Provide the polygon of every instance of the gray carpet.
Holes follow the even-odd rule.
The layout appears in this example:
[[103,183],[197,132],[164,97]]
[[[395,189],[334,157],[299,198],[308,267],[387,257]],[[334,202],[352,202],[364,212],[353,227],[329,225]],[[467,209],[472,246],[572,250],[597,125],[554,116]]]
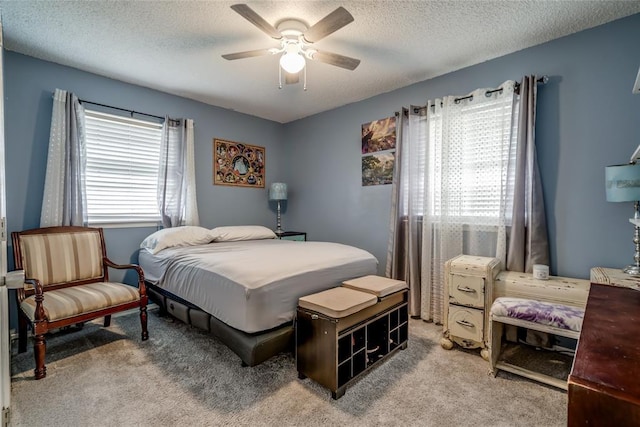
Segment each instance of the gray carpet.
[[12,425],[17,426],[79,426],[252,425],[303,425],[308,426],[341,425],[369,426],[382,425],[452,426],[566,426],[566,393],[510,374],[500,373],[495,379],[488,374],[488,364],[475,352],[456,349],[447,351],[440,347],[441,326],[411,319],[409,345],[349,388],[341,399],[334,401],[327,390],[307,379],[298,380],[292,355],[279,355],[256,367],[241,368],[239,358],[210,335],[159,315],[152,309],[149,316],[150,341],[140,342],[140,327],[137,313],[113,318],[110,328],[102,328],[99,323],[89,323],[80,331],[59,333],[48,339],[47,378],[36,382],[33,377],[33,357],[31,343],[27,353],[16,355],[14,342],[12,362]]

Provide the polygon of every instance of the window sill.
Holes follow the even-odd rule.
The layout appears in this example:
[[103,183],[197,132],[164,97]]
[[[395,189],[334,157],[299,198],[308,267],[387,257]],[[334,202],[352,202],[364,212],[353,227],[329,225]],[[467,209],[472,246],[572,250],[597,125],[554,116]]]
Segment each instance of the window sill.
[[89,223],[88,226],[91,227],[99,227],[107,229],[114,228],[158,228],[161,224],[158,222],[128,222],[124,223]]

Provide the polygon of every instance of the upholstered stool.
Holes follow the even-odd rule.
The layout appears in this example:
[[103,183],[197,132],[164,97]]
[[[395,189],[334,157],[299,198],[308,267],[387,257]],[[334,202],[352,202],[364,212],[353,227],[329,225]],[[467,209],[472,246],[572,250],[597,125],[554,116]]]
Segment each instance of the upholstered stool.
[[492,305],[490,313],[490,337],[489,360],[494,377],[500,369],[535,380],[566,390],[567,381],[503,361],[499,360],[502,347],[503,324],[517,326],[558,336],[578,339],[580,334],[584,310],[580,308],[561,304],[520,298],[501,297],[496,299]]

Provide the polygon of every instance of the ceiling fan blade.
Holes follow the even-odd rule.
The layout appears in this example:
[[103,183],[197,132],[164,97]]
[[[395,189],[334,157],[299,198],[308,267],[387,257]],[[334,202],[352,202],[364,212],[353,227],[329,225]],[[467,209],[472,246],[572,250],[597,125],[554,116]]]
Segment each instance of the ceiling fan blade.
[[247,20],[253,24],[258,28],[274,39],[280,39],[283,37],[278,30],[274,26],[270,24],[263,18],[254,11],[246,4],[236,4],[231,6],[231,8]]
[[253,50],[233,53],[227,54],[222,55],[223,58],[229,60],[233,60],[246,58],[260,56],[270,54],[272,54],[271,49],[259,49],[257,50]]
[[310,57],[314,60],[343,68],[349,70],[353,71],[360,64],[360,60],[353,58],[341,55],[335,53],[325,52],[321,52],[317,51]]
[[338,7],[338,8],[326,16],[303,33],[304,40],[310,43],[316,42],[354,21],[353,17],[347,10],[342,7]]
[[294,84],[299,83],[299,73],[291,73],[285,72],[285,83],[288,84]]

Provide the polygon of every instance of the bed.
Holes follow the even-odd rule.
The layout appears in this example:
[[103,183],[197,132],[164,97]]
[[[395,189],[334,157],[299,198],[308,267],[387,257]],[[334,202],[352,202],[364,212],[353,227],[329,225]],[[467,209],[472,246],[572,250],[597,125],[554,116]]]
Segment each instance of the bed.
[[[369,252],[347,245],[325,242],[302,242],[277,239],[271,230],[257,226],[219,227],[209,231],[200,227],[179,227],[154,233],[142,243],[138,261],[144,272],[151,299],[158,304],[161,310],[189,324],[212,333],[240,357],[243,365],[254,366],[278,353],[291,350],[293,343],[294,314],[299,297],[337,286],[344,280],[377,273],[377,259]],[[182,236],[167,243],[166,234]],[[186,229],[198,236],[184,237]]]

